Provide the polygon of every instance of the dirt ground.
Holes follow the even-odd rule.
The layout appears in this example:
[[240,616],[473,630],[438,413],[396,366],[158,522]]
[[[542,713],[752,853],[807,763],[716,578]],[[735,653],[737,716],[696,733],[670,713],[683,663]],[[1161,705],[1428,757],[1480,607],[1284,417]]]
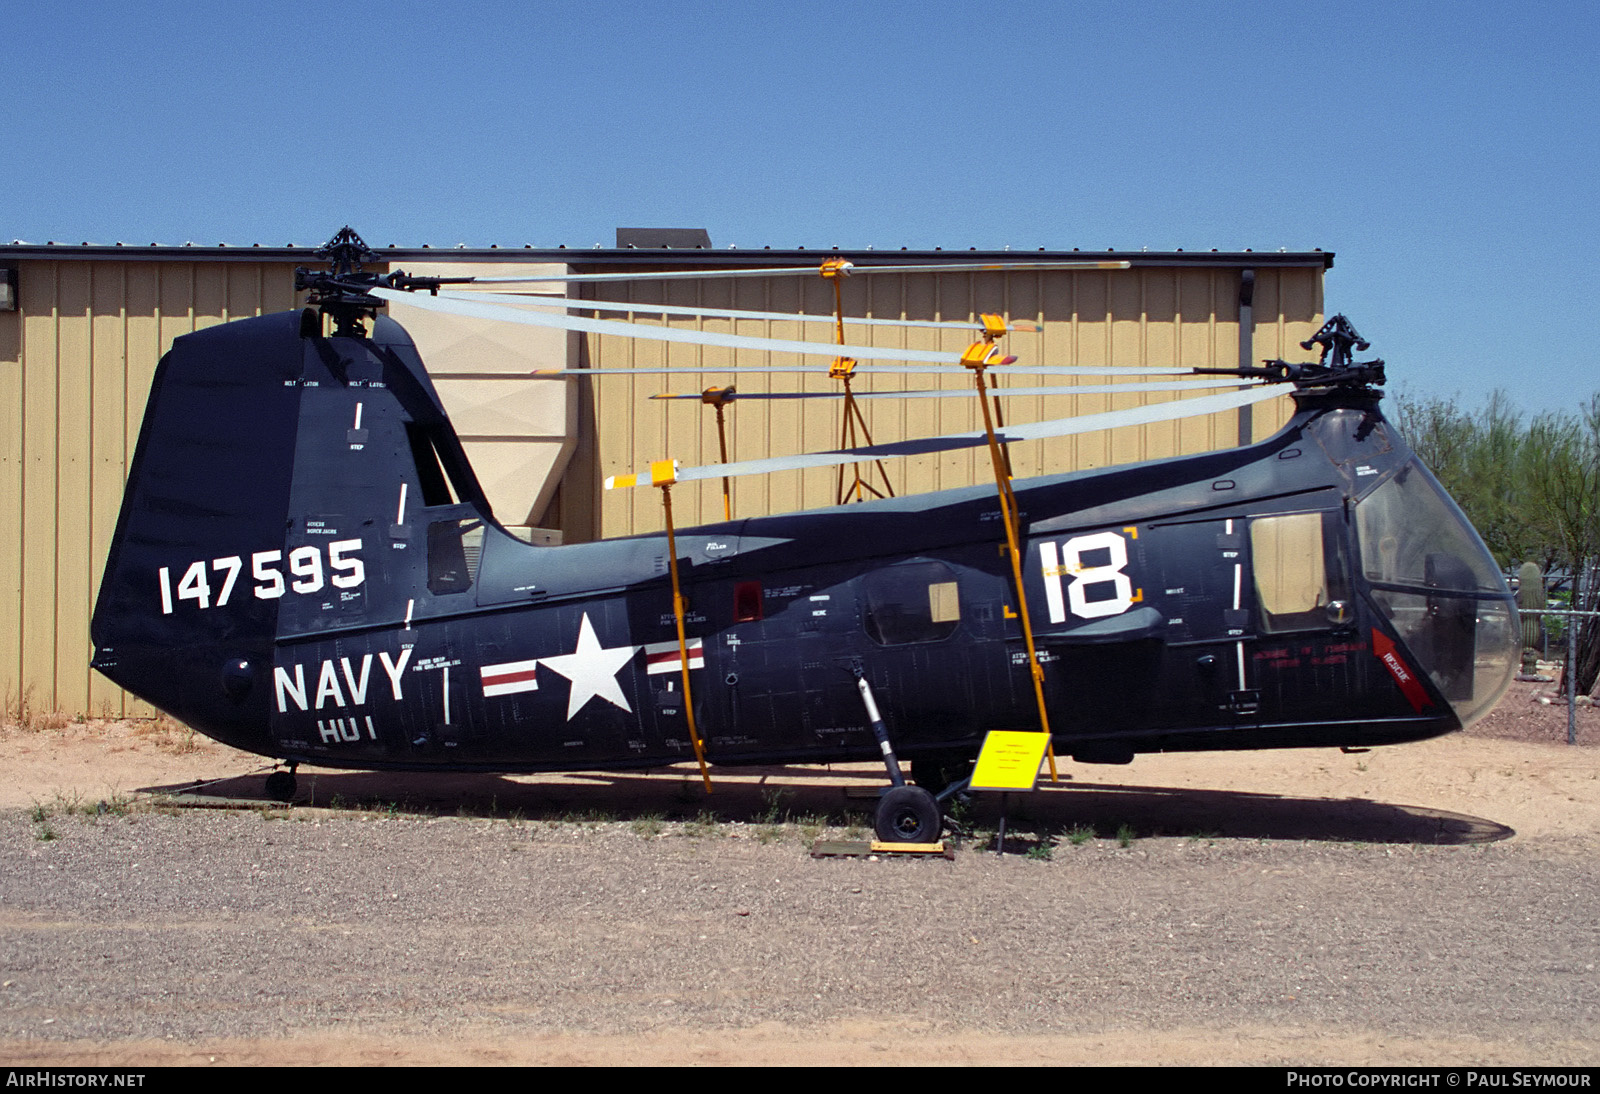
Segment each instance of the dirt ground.
[[[1518,681],[1489,715],[1463,733],[1413,744],[1348,754],[1329,749],[1141,755],[1128,767],[1061,763],[1062,778],[1076,788],[1097,787],[1118,800],[1118,816],[1127,812],[1129,795],[1148,796],[1155,816],[1169,792],[1204,790],[1320,801],[1401,803],[1416,809],[1488,817],[1520,836],[1600,839],[1600,706],[1577,707],[1577,747],[1566,746],[1567,708],[1551,684]],[[253,799],[272,762],[221,745],[168,720],[55,720],[45,727],[0,726],[6,778],[0,779],[0,810],[172,792],[204,784],[206,793]],[[400,803],[424,811],[492,815],[522,808],[526,815],[575,810],[619,811],[618,790],[626,790],[628,810],[682,811],[693,772],[688,765],[653,774],[438,775],[354,772],[300,767],[298,804]],[[728,820],[741,820],[741,809],[759,814],[772,786],[792,789],[798,812],[812,790],[823,798],[869,795],[882,782],[880,767],[856,766],[718,771],[714,781],[724,792],[706,801]],[[1204,824],[1204,817],[1185,816],[1185,825]]]
[[[1566,707],[1537,700],[1555,684],[1516,683],[1492,714],[1464,734],[1362,754],[1323,750],[1141,756],[1129,767],[1061,765],[1072,799],[1048,789],[1016,810],[1014,852],[1091,828],[1110,847],[1114,829],[1179,848],[1197,839],[1243,848],[1273,843],[1272,871],[1295,870],[1299,844],[1497,845],[1532,863],[1559,863],[1593,897],[1600,887],[1591,864],[1600,845],[1600,711],[1584,705],[1577,710],[1578,746],[1566,746]],[[961,1030],[911,1019],[808,1012],[804,1021],[762,1021],[726,1029],[549,1029],[510,1040],[455,1031],[440,1037],[399,1036],[307,1024],[279,1037],[235,1036],[220,1028],[207,1035],[109,1039],[53,1035],[48,1028],[0,1036],[0,1060],[8,1064],[98,1065],[253,1063],[1127,1063],[1389,1062],[1591,1063],[1600,1058],[1600,1032],[1592,1022],[1537,1025],[1538,1036],[1441,1030],[1392,1034],[1339,1021],[1238,1024],[1226,1031],[1167,1022],[1154,1029],[1095,1028],[1049,1033]],[[779,800],[792,815],[843,817],[842,803],[868,801],[882,774],[869,768],[775,769],[716,775],[717,793],[707,800],[684,769],[650,775],[428,776],[319,771],[302,766],[296,814],[331,817],[382,810],[442,818],[558,818],[609,824],[618,842],[658,817],[714,817],[755,837]],[[270,765],[164,722],[55,720],[0,727],[0,815],[67,818],[100,808],[112,811],[202,782],[208,794],[249,808]],[[44,912],[18,911],[0,876],[0,929],[36,929]],[[9,978],[0,989],[0,1015],[8,1008]],[[993,830],[993,812],[977,821]]]

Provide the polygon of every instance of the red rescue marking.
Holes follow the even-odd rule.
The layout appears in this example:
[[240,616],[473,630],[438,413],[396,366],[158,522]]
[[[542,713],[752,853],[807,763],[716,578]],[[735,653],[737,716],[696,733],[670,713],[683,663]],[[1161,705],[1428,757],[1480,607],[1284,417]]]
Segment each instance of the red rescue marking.
[[1416,712],[1420,713],[1425,706],[1431,705],[1424,688],[1418,678],[1398,655],[1393,641],[1374,628],[1372,634],[1373,652],[1387,668]]

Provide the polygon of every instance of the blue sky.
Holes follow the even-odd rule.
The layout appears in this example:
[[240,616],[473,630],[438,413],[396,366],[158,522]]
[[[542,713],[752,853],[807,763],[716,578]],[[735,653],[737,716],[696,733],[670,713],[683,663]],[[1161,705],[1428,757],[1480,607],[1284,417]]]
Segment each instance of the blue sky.
[[372,244],[610,246],[616,226],[697,226],[721,246],[1335,250],[1327,307],[1348,313],[1405,390],[1459,395],[1471,405],[1501,385],[1529,412],[1560,407],[1600,389],[1597,175],[1600,171],[1600,5],[1592,3],[949,3],[662,2],[390,3],[1,3],[14,75],[14,101],[0,136],[0,238],[68,242],[316,244],[348,222]]

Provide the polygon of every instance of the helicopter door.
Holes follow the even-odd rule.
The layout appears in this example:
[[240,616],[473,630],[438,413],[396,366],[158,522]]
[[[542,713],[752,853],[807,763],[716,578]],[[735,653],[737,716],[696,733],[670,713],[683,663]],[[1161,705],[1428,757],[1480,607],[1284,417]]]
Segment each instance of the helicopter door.
[[[1157,571],[1151,567],[1157,552],[1145,528],[1128,525],[1039,540],[1033,552],[1042,595],[1029,591],[1029,608],[1034,624],[1034,639],[1043,669],[1046,701],[1060,716],[1053,716],[1052,729],[1065,735],[1091,737],[1120,733],[1146,726],[1152,704],[1158,701],[1165,619],[1151,601]],[[1013,667],[1026,667],[1027,657],[1019,627],[1011,629]]]
[[1255,687],[1261,692],[1268,717],[1277,720],[1335,720],[1350,716],[1366,690],[1362,685],[1366,644],[1357,640],[1350,576],[1347,526],[1343,509],[1267,515],[1250,519],[1249,529],[1260,637],[1250,657]]
[[862,659],[855,584],[846,570],[834,568],[794,574],[797,584],[764,586],[757,611],[751,600],[753,590],[733,590],[736,614],[745,614],[729,631],[719,660],[724,667],[725,725],[713,737],[713,744],[745,751],[794,753],[852,747],[872,739],[852,667]]
[[894,740],[907,745],[970,739],[973,733],[971,712],[989,705],[979,699],[989,681],[984,667],[974,662],[972,632],[983,624],[963,619],[973,610],[971,589],[964,590],[961,571],[941,559],[911,559],[867,572],[858,580],[862,630],[868,641],[863,666]]
[[1159,576],[1149,597],[1165,618],[1162,684],[1151,722],[1176,727],[1203,725],[1253,725],[1259,720],[1260,696],[1250,661],[1256,630],[1254,619],[1255,595],[1246,522],[1242,517],[1153,525],[1147,533]]
[[870,725],[863,709],[853,668],[861,659],[860,625],[855,582],[844,580],[829,584],[820,581],[802,600],[800,630],[785,655],[800,659],[803,692],[800,698],[800,714],[804,744],[808,747],[849,747],[872,741]]

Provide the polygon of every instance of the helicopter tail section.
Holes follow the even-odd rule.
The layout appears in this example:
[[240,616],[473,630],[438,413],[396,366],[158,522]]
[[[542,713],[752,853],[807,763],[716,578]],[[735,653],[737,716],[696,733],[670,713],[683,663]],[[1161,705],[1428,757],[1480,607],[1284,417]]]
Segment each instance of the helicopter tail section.
[[389,319],[379,319],[371,337],[323,337],[320,316],[291,312],[221,325],[179,338],[157,368],[92,624],[96,668],[121,686],[208,734],[255,751],[272,752],[262,732],[273,698],[275,657],[281,643],[407,623],[421,598],[431,604],[470,584],[468,543],[489,517],[487,505],[408,335]]

